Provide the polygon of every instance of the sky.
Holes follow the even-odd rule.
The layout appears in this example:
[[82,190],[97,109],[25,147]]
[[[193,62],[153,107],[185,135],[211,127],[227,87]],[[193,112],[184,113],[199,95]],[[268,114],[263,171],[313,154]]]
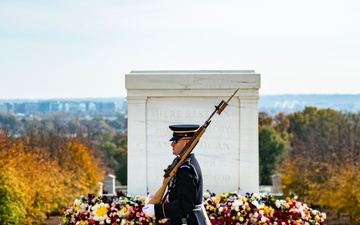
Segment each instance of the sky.
[[360,94],[360,0],[354,0],[207,0],[33,0],[0,0],[0,99],[98,98],[126,96],[125,75],[134,70],[253,70],[261,75],[260,95],[297,94]]

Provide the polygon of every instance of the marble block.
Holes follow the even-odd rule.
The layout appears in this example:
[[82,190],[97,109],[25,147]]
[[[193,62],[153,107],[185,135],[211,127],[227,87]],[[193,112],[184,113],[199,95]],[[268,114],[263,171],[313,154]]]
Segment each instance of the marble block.
[[197,124],[202,125],[207,120],[221,100],[227,101],[237,88],[240,88],[221,115],[216,114],[212,117],[211,122],[193,152],[199,161],[202,168],[204,183],[204,191],[209,190],[217,194],[237,191],[244,192],[259,192],[258,139],[258,103],[260,83],[260,75],[251,70],[245,71],[241,70],[221,71],[200,71],[133,71],[125,75],[125,85],[127,90],[128,110],[128,193],[144,195],[148,192],[153,195],[162,184],[164,171],[174,158],[169,140],[173,134],[168,125],[177,124]]

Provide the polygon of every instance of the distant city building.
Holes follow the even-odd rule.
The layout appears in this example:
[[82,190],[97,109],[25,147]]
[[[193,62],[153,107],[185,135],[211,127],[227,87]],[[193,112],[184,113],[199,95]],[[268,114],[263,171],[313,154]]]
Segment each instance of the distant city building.
[[51,102],[50,105],[50,112],[60,112],[61,110],[61,106],[59,102]]
[[75,102],[72,102],[68,103],[68,105],[69,106],[67,111],[72,113],[76,113],[79,112],[79,103]]
[[25,104],[25,103],[14,103],[14,112],[13,110],[14,114],[19,114],[17,113],[24,114],[26,113]]
[[99,111],[114,111],[116,110],[115,103],[116,102],[97,102],[96,105],[96,110]]
[[7,108],[6,104],[0,104],[0,113],[7,113],[8,111],[7,112]]
[[13,104],[10,103],[6,103],[7,108],[7,112],[12,113],[13,113],[14,107],[13,108]]
[[39,113],[43,114],[61,112],[79,113],[80,112],[118,112],[127,113],[127,102],[125,98],[123,99],[118,99],[113,101],[109,100],[103,101],[98,99],[90,100],[56,100],[34,101],[21,101],[19,100],[6,102],[4,101],[0,101],[0,113],[8,113],[8,112],[16,114],[35,114]]
[[[104,100],[100,99],[68,100],[59,100],[29,101],[25,100],[3,101],[0,100],[0,113],[12,113],[18,116],[21,114],[29,114],[40,113],[44,114],[48,113],[65,112],[70,112],[74,113],[83,112],[119,112],[127,115],[127,103],[126,98],[119,98],[117,99],[108,99]],[[306,107],[311,106],[316,107],[320,109],[325,108],[329,108],[338,111],[344,111],[354,113],[360,112],[360,95],[261,95],[259,99],[259,112],[267,112],[271,117],[281,112],[288,114],[301,111]]]
[[38,113],[39,111],[39,103],[35,102],[28,102],[26,103],[25,104],[25,113]]
[[40,104],[39,102],[39,107],[38,111],[42,113],[43,113],[51,112],[51,102],[41,102]]

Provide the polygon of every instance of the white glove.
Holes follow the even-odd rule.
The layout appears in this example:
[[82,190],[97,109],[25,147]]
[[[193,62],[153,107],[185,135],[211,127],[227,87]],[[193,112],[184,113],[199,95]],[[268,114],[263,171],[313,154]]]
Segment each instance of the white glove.
[[155,213],[154,204],[149,204],[145,205],[142,209],[142,211],[150,217],[156,216],[155,215]]

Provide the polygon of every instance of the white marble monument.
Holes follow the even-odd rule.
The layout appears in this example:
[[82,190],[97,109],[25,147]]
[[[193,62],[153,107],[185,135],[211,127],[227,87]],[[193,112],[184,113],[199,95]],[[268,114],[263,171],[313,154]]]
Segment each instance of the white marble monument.
[[221,100],[227,101],[237,88],[240,88],[221,115],[215,114],[212,118],[211,123],[193,151],[199,161],[202,168],[204,183],[204,191],[209,190],[217,194],[238,191],[242,193],[249,192],[259,192],[258,137],[258,105],[260,82],[260,75],[251,70],[238,70],[222,71],[208,70],[184,71],[133,71],[125,75],[125,85],[127,90],[128,112],[128,194],[146,195],[147,192],[154,194],[162,184],[164,171],[174,158],[169,140],[173,134],[168,125],[177,124],[197,124],[202,125],[209,117]]

